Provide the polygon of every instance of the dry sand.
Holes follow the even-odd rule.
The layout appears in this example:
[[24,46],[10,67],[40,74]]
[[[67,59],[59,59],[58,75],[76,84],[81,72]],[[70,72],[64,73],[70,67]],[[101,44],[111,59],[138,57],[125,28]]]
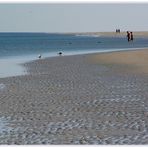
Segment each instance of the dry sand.
[[[124,38],[127,34],[126,31],[123,31],[119,33],[113,32],[90,32],[80,33],[82,32],[78,33],[80,32],[76,33],[69,33],[72,34],[87,35],[95,35],[108,36],[112,37],[113,35],[113,37],[120,36],[124,36]],[[134,38],[139,37],[148,37],[148,31],[135,31],[129,30],[127,31],[132,31],[134,36]]]
[[[80,144],[148,144],[148,75],[142,75],[138,73],[132,73],[128,71],[124,72],[127,68],[127,66],[123,66],[116,61],[113,65],[108,63],[114,59],[110,57],[110,61],[106,64],[104,64],[106,58],[104,57],[110,55],[110,54],[99,54],[99,61],[102,56],[102,63],[98,61],[98,54],[90,54],[86,55],[64,56],[38,60],[24,64],[28,71],[28,75],[5,78],[0,78],[0,144]],[[128,54],[132,57],[138,52],[142,57],[145,56],[144,51],[132,51],[134,52],[120,52],[121,55]],[[92,58],[97,57],[97,63],[92,62]],[[120,58],[113,55],[119,54],[115,52],[111,54],[115,58]],[[131,61],[132,66],[135,62]]]
[[117,64],[121,66],[125,66],[126,68],[126,72],[127,70],[133,73],[135,73],[148,74],[148,49],[143,49],[145,50],[126,51],[123,51],[107,53],[99,54],[94,55],[91,60],[95,63],[101,63],[99,62],[110,65],[112,64],[117,65]]
[[[106,36],[126,36],[127,34],[126,30],[125,32],[115,33],[117,32],[100,32],[101,35]],[[148,31],[134,31],[130,30],[128,31],[132,31],[135,38],[136,37],[148,37]],[[99,33],[98,32],[98,34],[99,34]]]

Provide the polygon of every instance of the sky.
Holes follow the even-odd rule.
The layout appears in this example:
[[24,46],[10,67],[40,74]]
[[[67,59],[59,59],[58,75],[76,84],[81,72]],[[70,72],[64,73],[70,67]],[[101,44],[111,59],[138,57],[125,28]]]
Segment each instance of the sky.
[[117,29],[121,29],[121,31],[125,31],[129,30],[134,31],[148,31],[148,17],[147,19],[148,11],[148,3],[137,3],[133,4],[127,3],[106,3],[104,4],[95,2],[97,3],[81,3],[75,4],[69,3],[61,3],[63,4],[57,3],[56,4],[50,3],[30,3],[26,4],[20,3],[9,3],[5,4],[0,2],[0,32],[61,32],[59,33],[66,32],[93,32],[110,31],[114,31]]

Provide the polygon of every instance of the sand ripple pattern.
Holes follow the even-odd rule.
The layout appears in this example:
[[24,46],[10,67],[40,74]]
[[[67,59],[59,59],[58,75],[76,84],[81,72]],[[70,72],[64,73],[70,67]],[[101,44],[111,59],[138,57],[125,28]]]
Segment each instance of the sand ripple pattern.
[[51,59],[40,60],[24,64],[27,69],[28,73],[27,75],[0,79],[0,144],[98,144],[148,144],[148,75],[134,75],[127,72],[123,73],[125,67],[120,67],[117,73],[118,65],[109,66],[101,64],[92,64],[89,60],[89,55],[78,55],[76,56],[65,56],[50,58]]

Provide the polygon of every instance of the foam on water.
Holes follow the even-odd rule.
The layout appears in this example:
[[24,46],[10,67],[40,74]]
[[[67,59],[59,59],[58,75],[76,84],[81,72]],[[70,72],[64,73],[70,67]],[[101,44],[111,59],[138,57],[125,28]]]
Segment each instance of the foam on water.
[[89,34],[77,34],[74,36],[83,37],[100,37],[102,35]]

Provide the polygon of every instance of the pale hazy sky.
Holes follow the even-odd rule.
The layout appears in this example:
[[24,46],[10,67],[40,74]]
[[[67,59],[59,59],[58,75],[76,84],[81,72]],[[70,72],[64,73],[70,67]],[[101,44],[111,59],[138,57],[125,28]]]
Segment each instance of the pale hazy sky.
[[92,4],[53,4],[49,3],[45,4],[40,4],[42,3],[36,4],[4,4],[0,3],[0,32],[79,32],[102,31],[115,31],[116,28],[119,28],[124,31],[128,30],[137,31],[148,31],[148,3],[142,4],[128,4],[130,3],[124,4],[121,3],[117,4],[98,4],[100,3]]

